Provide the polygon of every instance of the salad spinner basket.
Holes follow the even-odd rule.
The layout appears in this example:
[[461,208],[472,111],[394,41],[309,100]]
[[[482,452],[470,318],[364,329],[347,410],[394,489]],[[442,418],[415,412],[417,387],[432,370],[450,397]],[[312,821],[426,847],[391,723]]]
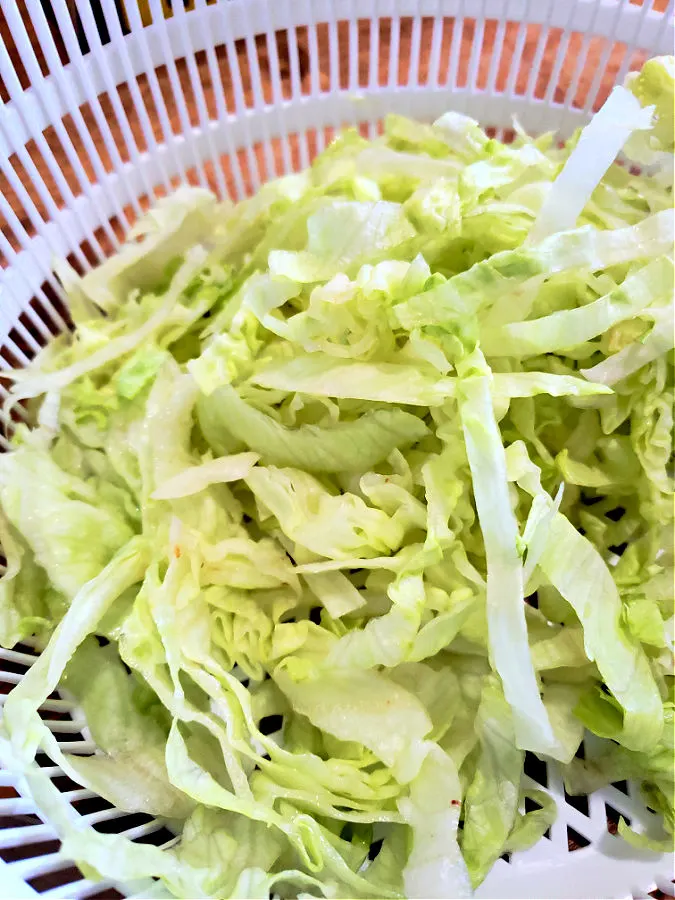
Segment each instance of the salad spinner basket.
[[[81,273],[117,249],[126,230],[153,199],[183,182],[202,185],[237,201],[271,178],[307,166],[344,125],[374,136],[388,111],[431,121],[449,108],[470,115],[507,140],[514,116],[531,134],[556,129],[563,138],[587,120],[617,82],[649,56],[673,52],[673,0],[402,0],[124,0],[0,0],[3,47],[0,51],[0,257],[0,350],[5,367],[25,364],[55,335],[67,328],[66,297],[52,270],[53,258],[66,258]],[[658,890],[672,894],[672,857],[632,848],[614,834],[620,814],[638,822],[651,816],[633,786],[619,783],[587,797],[567,797],[557,768],[528,756],[525,773],[532,786],[548,792],[557,802],[558,819],[533,849],[499,860],[477,894],[484,897],[641,897]],[[50,822],[41,820],[31,800],[21,795],[10,773],[0,770],[0,897],[109,898],[125,895],[125,885],[89,881],[62,853]],[[162,846],[174,836],[148,815],[127,815],[71,781],[42,753],[37,760],[85,821],[101,829]],[[73,754],[96,750],[81,715],[66,696],[52,695],[41,712],[60,744]],[[36,659],[30,645],[0,652],[0,689],[5,695]],[[5,449],[11,425],[4,421],[1,441]]]

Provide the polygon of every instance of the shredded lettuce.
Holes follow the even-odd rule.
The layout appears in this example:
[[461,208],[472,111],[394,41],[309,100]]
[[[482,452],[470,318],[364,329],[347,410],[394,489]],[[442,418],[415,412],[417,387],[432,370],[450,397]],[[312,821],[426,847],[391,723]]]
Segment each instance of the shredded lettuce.
[[[0,724],[0,755],[87,877],[121,881],[130,895],[149,897],[466,897],[502,855],[530,848],[556,819],[555,801],[523,774],[526,752],[557,761],[570,794],[628,778],[639,784],[653,815],[648,827],[621,821],[618,831],[633,846],[661,852],[672,846],[675,817],[673,770],[673,222],[673,60],[659,57],[616,88],[595,118],[562,148],[548,135],[501,144],[467,117],[451,111],[430,126],[392,115],[374,142],[345,131],[301,174],[278,179],[233,208],[200,189],[180,188],[139,221],[120,252],[85,276],[58,265],[76,326],[11,378],[10,404],[25,403],[34,425],[17,427],[11,452],[0,455],[0,537],[6,568],[0,583],[0,645],[32,640],[42,652],[5,701]],[[37,762],[44,753],[72,779],[124,811],[155,816],[176,835],[163,849],[87,826]],[[99,752],[89,756],[67,751],[41,719],[41,704],[60,688],[77,703]],[[636,175],[614,161],[620,151],[650,170]]]

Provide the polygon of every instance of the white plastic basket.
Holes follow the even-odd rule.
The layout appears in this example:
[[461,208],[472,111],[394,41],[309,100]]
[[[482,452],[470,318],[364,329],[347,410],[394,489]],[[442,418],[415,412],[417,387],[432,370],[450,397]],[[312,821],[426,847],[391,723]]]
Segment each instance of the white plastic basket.
[[[237,200],[269,178],[306,166],[342,125],[356,125],[372,135],[388,110],[430,120],[449,108],[464,112],[503,133],[516,117],[529,132],[557,129],[564,137],[591,115],[611,86],[650,55],[673,52],[673,1],[577,0],[208,0],[141,3],[143,18],[133,0],[51,0],[51,19],[39,0],[0,0],[6,26],[0,60],[0,258],[0,352],[6,365],[23,365],[55,334],[67,327],[66,299],[51,270],[53,257],[65,257],[84,270],[119,246],[121,234],[151,200],[182,181],[202,184]],[[534,787],[548,791],[558,803],[558,818],[547,837],[531,850],[499,861],[478,893],[483,897],[641,897],[656,889],[672,894],[673,858],[631,848],[612,833],[619,813],[639,822],[651,816],[633,787],[619,784],[585,798],[567,798],[557,769],[530,757],[525,770]],[[18,789],[10,774],[0,771],[0,897],[113,898],[125,886],[88,882],[60,852],[55,833]],[[172,835],[150,816],[126,815],[65,778],[59,768],[41,758],[49,774],[89,824],[161,845]],[[74,753],[95,750],[80,715],[66,697],[46,701],[42,713],[60,742]],[[0,691],[7,693],[35,658],[29,646],[0,652]]]

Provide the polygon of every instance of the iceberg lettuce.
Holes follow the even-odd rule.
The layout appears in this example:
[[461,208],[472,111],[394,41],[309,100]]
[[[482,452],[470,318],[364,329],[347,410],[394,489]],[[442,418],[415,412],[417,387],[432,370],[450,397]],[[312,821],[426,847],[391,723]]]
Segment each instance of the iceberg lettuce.
[[[618,832],[634,846],[659,851],[671,845],[675,819],[673,772],[673,340],[672,59],[660,57],[629,77],[588,125],[560,148],[549,134],[502,144],[454,111],[427,125],[390,115],[381,136],[370,142],[351,130],[338,137],[306,172],[271,182],[235,207],[183,186],[137,224],[119,253],[86,275],[58,266],[76,326],[11,378],[10,406],[23,402],[32,425],[16,427],[11,452],[0,455],[0,539],[6,566],[0,585],[0,643],[6,648],[32,638],[42,652],[5,701],[0,722],[0,755],[87,877],[120,880],[138,897],[468,897],[503,853],[519,853],[541,838],[556,817],[555,801],[529,783],[523,768],[527,751],[558,762],[570,793],[630,777],[659,816],[645,832],[621,821]],[[99,831],[83,820],[37,762],[45,754],[74,781],[125,811],[157,816],[175,835],[163,848]],[[78,703],[98,752],[85,757],[59,743],[39,714],[44,701],[61,688]],[[652,169],[636,175],[613,161],[620,151]],[[586,757],[575,756],[587,730]]]

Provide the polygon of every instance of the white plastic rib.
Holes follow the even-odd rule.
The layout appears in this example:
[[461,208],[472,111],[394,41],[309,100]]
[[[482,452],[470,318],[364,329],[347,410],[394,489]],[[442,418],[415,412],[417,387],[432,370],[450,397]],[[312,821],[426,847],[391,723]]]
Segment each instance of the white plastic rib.
[[[86,37],[91,49],[92,62],[90,71],[85,70],[89,59],[84,63],[85,77],[97,75],[101,78],[101,87],[105,90],[113,105],[113,109],[122,129],[123,136],[130,153],[130,161],[135,170],[139,168],[143,152],[138,149],[127,114],[123,106],[117,90],[118,81],[114,76],[108,64],[109,49],[103,47],[91,9],[87,3],[80,13]],[[136,74],[128,54],[123,52],[118,56],[122,77],[118,80],[127,87],[133,101],[133,109],[138,117],[145,145],[149,153],[156,153],[159,146],[155,138],[153,128],[137,82]],[[167,191],[170,187],[170,181],[163,157],[156,160],[156,180],[151,179],[145,169],[141,173],[143,191],[148,197],[153,195],[155,184],[161,182]],[[118,42],[123,39],[116,9],[104,0],[103,11],[108,31]]]
[[284,104],[280,66],[280,61],[275,33],[271,29],[268,17],[266,17],[264,24],[266,29],[265,34],[266,46],[269,60],[273,110],[275,110],[274,129],[279,137],[281,151],[281,175],[286,175],[292,171],[292,165],[286,120],[282,108]]
[[[182,134],[187,135],[192,131],[192,125],[187,107],[186,98],[181,85],[176,62],[167,39],[167,26],[162,12],[160,0],[151,0],[150,4],[153,16],[153,30],[158,35],[163,54],[164,63],[168,73],[173,101],[176,107]],[[192,167],[196,172],[198,180],[201,186],[206,187],[207,183],[201,158],[193,144],[189,143]],[[172,126],[168,123],[168,131],[173,132]]]
[[[289,27],[286,32],[288,47],[291,93],[293,97],[299,100],[302,96],[301,80],[300,75],[300,63],[296,29]],[[309,149],[307,139],[306,130],[302,129],[297,137],[299,145],[300,167],[305,169],[309,164]],[[291,0],[283,0],[286,10],[290,10]]]
[[[34,89],[34,97],[47,114],[47,99],[40,83],[40,68],[36,58],[17,5],[5,5],[5,14],[7,22],[20,53],[22,62],[33,84],[38,85]],[[81,190],[86,196],[91,197],[91,185],[74,148],[72,141],[60,117],[53,117],[51,124],[71,166]],[[40,153],[57,185],[60,193],[66,203],[74,201],[75,197],[71,188],[61,170],[61,165],[56,159],[52,150],[41,131],[31,128],[31,135],[38,146]],[[23,148],[16,150],[23,165],[32,172],[31,179],[41,179],[31,159]],[[106,257],[95,234],[89,235],[89,241],[96,256],[101,260]],[[110,240],[114,240],[114,234],[108,220],[100,223]],[[17,109],[20,113],[27,95],[20,95],[15,101]],[[46,194],[50,199],[48,207],[51,216],[55,205],[47,190]],[[84,258],[85,269],[90,267],[88,261]]]
[[[243,131],[241,145],[245,152],[248,174],[254,192],[262,185],[262,180],[255,154],[252,147],[253,142],[249,126],[248,106],[244,92],[242,76],[237,48],[233,38],[228,37],[225,43],[227,63],[232,84],[234,100],[234,116],[242,122]],[[223,6],[223,14],[227,13],[227,6]]]
[[29,654],[11,649],[2,648],[0,651],[0,661],[4,661],[31,666],[38,657],[35,655]]
[[474,36],[472,42],[468,68],[467,81],[467,88],[473,93],[478,93],[478,74],[483,45],[485,26],[484,12],[485,4],[485,0],[481,0],[480,8],[477,12],[477,16],[474,21]]
[[[65,76],[43,9],[38,8],[32,19],[43,52],[60,94],[69,112],[89,161],[99,182],[105,179],[105,169],[101,161],[99,151],[79,109],[77,96],[72,79]],[[62,134],[68,141],[67,153],[84,193],[90,196],[90,180],[68,133],[64,127]],[[129,222],[116,194],[111,194],[110,198],[118,218],[124,228],[128,230]],[[119,238],[107,222],[103,227],[109,240],[116,249],[119,247]],[[64,25],[63,30],[65,34],[72,30],[72,26]]]
[[18,673],[6,671],[0,671],[0,682],[3,682],[11,684],[17,684],[22,680],[23,675]]
[[[440,70],[441,54],[444,25],[444,19],[442,13],[442,0],[438,0],[436,14],[433,20],[431,45],[429,55],[429,66],[427,83],[430,87],[435,89],[440,86]],[[376,40],[376,46],[380,43]]]
[[34,813],[35,807],[33,800],[29,797],[28,798],[18,797],[3,797],[0,801],[0,816],[22,816]]
[[574,72],[568,89],[565,96],[564,105],[570,107],[575,104],[575,98],[578,90],[582,75],[588,59],[588,54],[591,40],[595,33],[596,26],[601,9],[601,4],[596,4],[593,10],[592,20],[589,28],[584,34],[582,40],[582,44],[577,56]]
[[59,851],[52,853],[16,861],[9,864],[10,869],[12,874],[25,880],[64,869],[69,863]]
[[[209,151],[209,157],[213,162],[214,175],[216,180],[216,189],[218,194],[222,199],[227,194],[222,169],[219,163],[217,151],[208,124],[209,119],[204,89],[196,64],[195,57],[190,44],[187,29],[182,29],[183,44],[187,68],[192,92],[195,99],[198,115],[199,127],[206,132]],[[185,21],[186,14],[183,4],[178,4],[176,10],[177,17]]]
[[447,80],[447,85],[451,91],[457,91],[460,60],[460,52],[464,28],[464,0],[460,0],[458,11],[453,21]]
[[[251,80],[252,92],[254,107],[261,109],[267,107],[262,88],[262,76],[257,45],[255,38],[255,32],[252,28],[252,33],[245,38],[245,52]],[[275,175],[275,168],[270,138],[269,126],[264,131],[262,138],[262,147],[266,176],[263,180],[271,180]],[[244,7],[243,13],[247,18],[247,7]]]
[[528,26],[528,16],[531,6],[531,0],[526,0],[526,14],[519,23],[514,51],[510,66],[509,74],[506,87],[506,93],[509,98],[513,99],[516,95],[517,81],[522,65]]
[[[59,28],[59,33],[65,44],[73,69],[78,79],[65,79],[78,85],[83,91],[114,168],[119,169],[124,164],[107,118],[103,111],[99,98],[93,88],[91,79],[87,76],[77,38],[65,0],[52,0],[52,6]],[[120,119],[118,107],[114,105],[114,99],[119,100],[116,91],[108,95],[113,103],[116,119],[120,126],[128,153],[135,144],[128,128],[128,123],[124,114]],[[136,216],[140,215],[141,209],[137,195],[127,186],[124,192],[125,200],[133,209]],[[93,15],[89,6],[78,13],[81,18]],[[71,91],[74,87],[68,86]]]
[[[224,139],[224,149],[228,156],[234,181],[235,191],[234,199],[238,200],[243,198],[246,194],[242,173],[234,143],[230,139],[228,125],[229,114],[225,102],[225,89],[222,78],[222,73],[215,54],[214,48],[206,39],[206,33],[207,25],[205,13],[207,9],[205,0],[198,0],[197,12],[203,40],[206,44],[206,56],[209,75],[214,88],[216,104],[217,118],[223,131]],[[220,172],[222,177],[222,166],[219,158],[214,165]]]
[[609,59],[611,53],[615,45],[615,36],[620,18],[620,7],[618,4],[612,12],[612,19],[605,38],[605,44],[601,54],[585,101],[583,107],[586,113],[591,112],[596,103]]
[[8,848],[32,844],[55,839],[57,838],[56,832],[49,825],[43,824],[37,824],[35,825],[20,826],[0,830],[0,849]]
[[91,740],[82,740],[78,741],[69,741],[59,742],[59,745],[62,751],[75,754],[80,754],[84,755],[93,754],[96,749],[96,745]]
[[[43,718],[44,724],[48,727],[50,731],[56,735],[63,734],[80,734],[84,723],[81,719],[78,721]],[[62,746],[67,747],[67,743],[63,742]]]
[[[159,83],[153,61],[148,49],[146,30],[143,26],[137,4],[131,3],[125,6],[130,25],[137,37],[137,43],[143,68],[147,78],[154,106],[156,110],[162,135],[162,140],[172,158],[172,167],[180,176],[183,181],[187,180],[183,159],[175,151],[176,145],[166,106]],[[111,36],[114,44],[119,48],[119,52],[122,57],[126,56],[125,40],[119,25],[117,11],[113,0],[102,0],[109,31],[112,25]],[[134,97],[135,103],[145,106],[139,94],[138,100]],[[153,136],[153,143],[149,146],[158,146]],[[135,76],[131,83],[135,83]]]

